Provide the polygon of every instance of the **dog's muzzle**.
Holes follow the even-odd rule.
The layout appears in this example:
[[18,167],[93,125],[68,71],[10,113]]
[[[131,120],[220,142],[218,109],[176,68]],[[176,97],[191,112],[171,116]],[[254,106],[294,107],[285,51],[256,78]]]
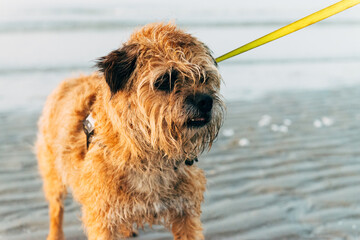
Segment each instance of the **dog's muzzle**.
[[213,107],[213,99],[210,95],[201,93],[196,93],[198,94],[188,96],[185,101],[186,106],[190,113],[190,117],[187,122],[187,126],[190,127],[202,127],[209,123],[211,119],[211,111]]

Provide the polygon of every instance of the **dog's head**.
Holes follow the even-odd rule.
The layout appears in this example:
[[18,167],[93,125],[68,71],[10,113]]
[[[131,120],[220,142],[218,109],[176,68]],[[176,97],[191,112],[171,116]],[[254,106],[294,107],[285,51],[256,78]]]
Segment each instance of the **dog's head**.
[[135,139],[134,144],[140,145],[143,151],[158,152],[170,158],[194,157],[211,145],[217,135],[223,119],[223,103],[219,95],[221,79],[216,63],[209,49],[201,42],[189,34],[185,33],[172,24],[152,24],[144,27],[132,35],[129,41],[120,48],[111,52],[106,56],[101,58],[97,65],[103,74],[109,88],[111,106],[116,110],[117,124],[121,125],[119,131],[123,131],[130,139]]

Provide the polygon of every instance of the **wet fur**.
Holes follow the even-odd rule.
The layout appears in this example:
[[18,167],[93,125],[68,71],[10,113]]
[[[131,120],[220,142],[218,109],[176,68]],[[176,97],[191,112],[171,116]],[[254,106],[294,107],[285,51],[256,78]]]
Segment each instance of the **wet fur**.
[[[220,78],[214,59],[206,46],[195,38],[185,33],[172,24],[151,24],[135,32],[123,46],[100,59],[97,64],[99,71],[94,74],[64,81],[48,98],[39,122],[39,132],[36,146],[40,172],[44,182],[44,192],[49,203],[50,225],[49,240],[64,239],[62,225],[64,207],[63,202],[67,187],[71,189],[73,197],[82,204],[82,219],[87,231],[88,239],[99,240],[124,238],[133,236],[135,231],[133,227],[142,227],[146,224],[163,224],[172,231],[175,239],[203,239],[200,217],[206,182],[204,172],[195,165],[189,166],[185,165],[185,160],[197,157],[201,152],[210,147],[217,135],[223,119],[223,104],[219,96]],[[204,92],[214,99],[210,122],[202,128],[193,128],[186,126],[187,121],[198,113],[185,104],[187,96]],[[160,91],[154,87],[161,76],[172,71],[177,71],[177,79],[172,92]],[[95,133],[89,148],[86,150],[86,138],[82,128],[82,122],[90,112],[95,120]]]

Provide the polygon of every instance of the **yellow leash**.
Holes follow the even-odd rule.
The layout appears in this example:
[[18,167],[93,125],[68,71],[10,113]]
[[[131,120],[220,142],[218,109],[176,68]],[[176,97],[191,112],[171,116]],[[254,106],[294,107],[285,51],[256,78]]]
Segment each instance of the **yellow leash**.
[[216,57],[216,62],[220,62],[255,48],[282,37],[299,30],[313,24],[323,20],[356,5],[360,3],[360,0],[343,0],[339,2],[321,10],[308,16],[290,24],[275,31],[258,39],[251,42],[236,49],[217,58]]

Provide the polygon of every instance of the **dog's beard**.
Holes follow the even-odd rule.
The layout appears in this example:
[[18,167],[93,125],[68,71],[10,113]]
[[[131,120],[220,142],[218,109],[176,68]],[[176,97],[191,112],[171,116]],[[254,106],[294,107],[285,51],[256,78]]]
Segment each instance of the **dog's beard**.
[[[154,96],[147,95],[137,104],[138,108],[135,118],[133,110],[127,109],[128,122],[126,121],[129,126],[125,127],[128,137],[135,140],[134,150],[138,149],[135,154],[140,158],[160,158],[178,162],[188,159],[192,159],[196,157],[205,150],[210,148],[218,133],[223,121],[224,106],[222,101],[218,98],[214,97],[214,105],[207,123],[196,127],[187,124],[195,115],[187,110],[181,98],[169,104],[165,104],[161,102]],[[153,104],[148,104],[150,102]]]
[[219,130],[222,125],[223,121],[223,109],[217,105],[212,111],[211,115],[203,122],[197,123],[194,125],[188,125],[189,121],[188,120],[184,129],[184,137],[187,141],[188,144],[184,144],[184,151],[189,155],[197,156],[206,150],[211,148],[213,142],[216,138],[218,134]]
[[[222,102],[218,101],[214,105],[210,115],[205,117],[202,116],[198,117],[196,113],[190,113],[183,109],[175,118],[170,117],[168,122],[165,123],[168,127],[163,128],[171,130],[163,132],[163,136],[168,139],[167,142],[172,142],[168,152],[165,151],[166,155],[172,158],[181,160],[188,159],[192,159],[196,157],[204,151],[211,148],[212,143],[216,138],[223,121],[223,107]],[[193,118],[195,120],[195,124],[188,124],[191,123]],[[170,115],[174,117],[174,114]]]

